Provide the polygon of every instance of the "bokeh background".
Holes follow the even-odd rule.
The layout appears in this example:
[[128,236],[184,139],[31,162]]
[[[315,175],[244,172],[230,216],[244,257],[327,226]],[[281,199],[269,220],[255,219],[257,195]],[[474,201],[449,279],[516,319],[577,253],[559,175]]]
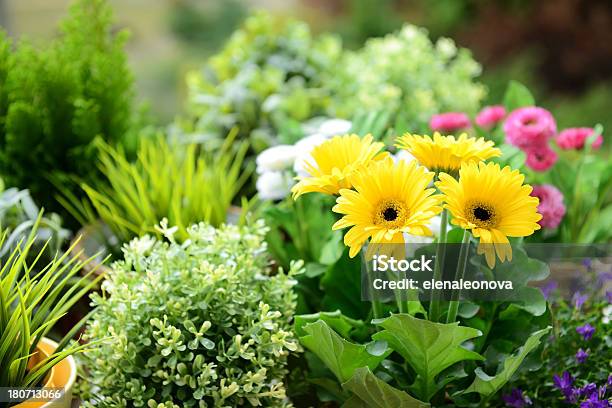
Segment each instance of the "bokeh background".
[[[333,32],[341,35],[345,45],[357,49],[367,38],[392,32],[407,21],[426,27],[434,39],[443,36],[453,37],[460,46],[469,47],[484,67],[482,79],[489,89],[487,102],[499,102],[508,79],[516,79],[526,84],[534,93],[539,104],[548,108],[555,114],[561,128],[572,126],[591,126],[601,122],[609,132],[612,127],[612,2],[608,0],[286,0],[112,0],[118,29],[128,28],[131,33],[128,49],[130,63],[135,75],[139,97],[148,105],[153,117],[161,124],[169,122],[182,110],[185,93],[184,74],[191,69],[202,66],[207,57],[220,48],[224,41],[251,10],[261,8],[269,10],[278,15],[297,18],[307,21],[315,32]],[[70,0],[0,0],[0,23],[12,36],[23,37],[42,45],[54,37],[57,23],[66,13]]]

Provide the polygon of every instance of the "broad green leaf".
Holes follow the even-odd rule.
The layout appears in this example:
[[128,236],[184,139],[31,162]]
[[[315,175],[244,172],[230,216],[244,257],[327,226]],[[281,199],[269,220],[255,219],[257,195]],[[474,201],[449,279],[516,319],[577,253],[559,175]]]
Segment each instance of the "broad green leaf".
[[502,153],[500,157],[493,159],[497,163],[502,167],[509,166],[514,169],[522,167],[526,159],[526,154],[520,149],[514,146],[504,143],[498,146]]
[[363,321],[349,318],[349,317],[343,315],[340,310],[332,312],[321,312],[313,314],[301,315],[295,316],[294,323],[294,328],[295,332],[298,337],[304,336],[307,334],[304,329],[305,325],[321,320],[328,324],[328,326],[339,334],[342,338],[350,338],[350,332],[355,328],[360,328],[364,326]]
[[343,408],[355,408],[359,407],[380,408],[398,407],[405,408],[427,408],[431,405],[418,400],[407,393],[393,387],[374,375],[367,367],[363,367],[356,370],[351,379],[344,383],[343,387],[351,392],[355,395],[343,405]]
[[482,257],[476,256],[471,259],[472,263],[480,265],[481,270],[485,271],[485,276],[492,276],[492,279],[503,281],[511,281],[513,284],[513,291],[505,293],[508,299],[501,299],[502,293],[500,293],[498,300],[506,300],[536,316],[542,315],[546,310],[547,305],[544,297],[539,289],[527,285],[531,282],[541,281],[547,278],[550,272],[547,264],[537,259],[529,258],[524,249],[519,247],[513,248],[512,261],[510,262],[497,263],[494,269],[490,270]]
[[476,392],[485,397],[494,394],[502,388],[511,378],[518,369],[526,356],[540,344],[540,339],[550,331],[551,327],[546,328],[535,332],[530,336],[522,347],[518,349],[516,353],[506,358],[500,371],[494,376],[489,376],[478,367],[475,371],[476,377],[473,382],[463,393],[469,393]]
[[345,248],[343,255],[337,262],[328,269],[321,279],[321,286],[325,292],[322,302],[322,310],[334,310],[338,309],[351,318],[366,319],[370,310],[370,303],[361,301],[361,294],[360,257],[349,258],[348,253],[348,248]]
[[416,318],[406,314],[398,314],[374,323],[386,329],[372,336],[375,340],[385,340],[393,350],[399,353],[416,372],[417,377],[411,389],[421,400],[429,401],[440,388],[436,378],[442,371],[456,363],[465,360],[483,360],[484,358],[479,354],[461,347],[463,343],[481,335],[480,331],[472,328],[459,326],[458,322],[450,324],[436,323]]
[[509,81],[508,87],[504,96],[503,102],[508,112],[510,112],[518,108],[528,106],[535,106],[535,100],[533,96],[526,86],[516,81]]
[[372,342],[365,345],[355,344],[344,339],[330,328],[328,324],[321,320],[304,326],[304,331],[308,334],[299,338],[301,343],[320,358],[325,364],[335,375],[342,384],[350,379],[357,368],[364,367],[368,367],[373,370],[392,351],[387,348],[386,343],[378,341]]

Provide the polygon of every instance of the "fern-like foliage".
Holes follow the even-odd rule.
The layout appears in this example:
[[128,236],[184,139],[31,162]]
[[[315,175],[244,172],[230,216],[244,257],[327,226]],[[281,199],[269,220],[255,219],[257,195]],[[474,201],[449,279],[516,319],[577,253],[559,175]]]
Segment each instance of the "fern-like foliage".
[[60,180],[75,174],[90,180],[97,171],[92,162],[97,152],[91,141],[98,136],[113,144],[133,139],[137,121],[133,108],[133,78],[128,68],[124,48],[128,32],[112,32],[112,12],[106,0],[75,0],[68,17],[61,25],[59,37],[48,46],[37,48],[26,41],[12,41],[4,34],[0,34],[0,169],[7,184],[29,189],[36,200],[48,207],[56,208],[54,199],[55,187],[51,180]]

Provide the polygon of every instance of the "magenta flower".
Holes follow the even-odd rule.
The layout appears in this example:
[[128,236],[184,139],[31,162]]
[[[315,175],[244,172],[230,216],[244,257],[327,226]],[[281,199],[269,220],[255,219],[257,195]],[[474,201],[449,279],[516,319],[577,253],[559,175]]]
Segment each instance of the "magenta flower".
[[562,220],[566,212],[565,206],[563,202],[564,198],[562,193],[555,187],[551,185],[546,184],[534,186],[530,196],[539,197],[538,212],[543,216],[539,223],[543,228],[556,228]]
[[505,402],[506,406],[514,408],[523,408],[527,406],[532,405],[531,399],[526,395],[524,395],[522,390],[518,388],[514,388],[510,394],[501,396],[504,402]]
[[433,131],[438,131],[444,133],[451,133],[455,131],[467,128],[470,126],[470,122],[469,118],[465,113],[457,112],[446,112],[448,113],[443,113],[432,116],[429,123],[430,127]]
[[580,326],[576,328],[577,333],[581,335],[585,341],[586,341],[590,340],[595,332],[595,328],[588,323],[586,325]]
[[[594,128],[581,127],[579,128],[569,128],[560,132],[556,138],[556,143],[561,149],[568,150],[580,150],[584,148],[586,140],[593,134]],[[596,149],[600,148],[603,142],[603,137],[599,134],[592,144],[592,148]]]
[[495,105],[491,106],[488,106],[481,110],[476,117],[475,121],[477,125],[485,129],[489,129],[493,127],[503,120],[506,114],[506,111],[504,107],[500,105]]
[[506,135],[506,142],[522,149],[537,147],[545,145],[555,134],[557,129],[555,120],[550,112],[540,107],[523,107],[515,110],[509,114],[504,123],[504,131]]
[[535,171],[542,172],[546,171],[552,167],[558,159],[558,154],[547,145],[542,145],[537,147],[532,147],[526,150],[527,156],[525,164],[533,170]]
[[579,364],[581,364],[585,362],[589,355],[588,353],[581,348],[577,351],[577,352],[575,356],[576,360]]

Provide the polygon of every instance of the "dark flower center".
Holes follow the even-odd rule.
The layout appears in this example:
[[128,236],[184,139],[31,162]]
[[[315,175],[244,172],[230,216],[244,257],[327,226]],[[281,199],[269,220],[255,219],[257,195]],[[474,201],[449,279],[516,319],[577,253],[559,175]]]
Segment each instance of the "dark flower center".
[[487,221],[491,219],[491,213],[488,209],[481,207],[475,207],[473,211],[474,217],[481,221]]
[[374,213],[373,223],[376,225],[392,229],[403,227],[408,215],[408,209],[403,201],[395,199],[386,199],[379,203]]
[[383,213],[383,217],[385,220],[386,221],[394,221],[397,219],[398,215],[398,213],[396,209],[392,207],[389,207],[385,209]]

